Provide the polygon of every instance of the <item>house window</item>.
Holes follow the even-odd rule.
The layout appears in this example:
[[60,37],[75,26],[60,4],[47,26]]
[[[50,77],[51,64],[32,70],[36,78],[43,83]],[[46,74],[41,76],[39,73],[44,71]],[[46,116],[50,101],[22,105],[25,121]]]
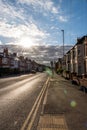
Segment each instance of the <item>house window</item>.
[[73,67],[73,72],[76,72],[76,64],[74,62]]
[[85,46],[85,53],[87,57],[87,43]]
[[84,61],[84,74],[86,74],[86,61]]
[[78,50],[78,55],[80,55],[80,50]]
[[78,74],[81,75],[82,73],[82,68],[80,64],[78,67]]
[[75,51],[73,51],[73,60],[75,57]]

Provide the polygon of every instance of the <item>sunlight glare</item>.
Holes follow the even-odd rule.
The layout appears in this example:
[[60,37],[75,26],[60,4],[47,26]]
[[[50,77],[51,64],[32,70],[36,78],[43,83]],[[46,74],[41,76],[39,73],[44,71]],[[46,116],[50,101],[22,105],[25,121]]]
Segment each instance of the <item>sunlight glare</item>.
[[27,37],[22,37],[24,38],[21,38],[20,44],[22,47],[29,48],[34,45],[33,40],[31,38]]

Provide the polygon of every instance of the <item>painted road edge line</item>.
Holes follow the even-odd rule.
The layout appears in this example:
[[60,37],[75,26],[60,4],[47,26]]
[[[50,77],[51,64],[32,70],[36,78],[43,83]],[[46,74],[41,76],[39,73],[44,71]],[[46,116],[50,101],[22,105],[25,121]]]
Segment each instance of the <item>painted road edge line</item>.
[[41,98],[40,98],[36,108],[32,117],[32,119],[28,126],[27,130],[31,130],[32,127],[35,119],[36,117],[37,112],[39,108],[41,102],[44,94],[47,88],[47,83],[48,85],[49,78],[48,78],[44,86],[43,92],[42,93]]
[[[44,113],[44,108],[46,104],[47,100],[48,93],[48,89],[50,85],[50,81],[48,84],[47,90],[44,97],[42,109],[41,114],[42,116]],[[49,80],[50,80],[50,79],[49,78]]]
[[44,84],[42,89],[35,102],[32,108],[27,117],[20,130],[25,130],[25,129],[27,125],[29,120],[30,120],[31,116],[33,113],[35,108],[36,108],[39,98],[40,98],[45,86],[46,86],[49,80],[49,76],[47,80],[45,83],[46,84]]

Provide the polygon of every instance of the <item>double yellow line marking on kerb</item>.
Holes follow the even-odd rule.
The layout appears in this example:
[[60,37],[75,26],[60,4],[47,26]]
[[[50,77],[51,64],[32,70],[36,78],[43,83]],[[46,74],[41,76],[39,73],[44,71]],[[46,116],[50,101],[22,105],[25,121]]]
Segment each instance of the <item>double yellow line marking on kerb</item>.
[[[38,97],[37,98],[29,114],[28,114],[28,117],[26,119],[22,127],[20,130],[31,130],[32,127],[35,119],[36,117],[37,111],[38,111],[39,107],[42,100],[43,96],[46,90],[48,85],[47,85],[49,80],[49,76],[46,82],[45,83]],[[30,119],[32,120],[29,122]],[[32,117],[31,116],[32,116]],[[28,124],[29,123],[29,124]]]

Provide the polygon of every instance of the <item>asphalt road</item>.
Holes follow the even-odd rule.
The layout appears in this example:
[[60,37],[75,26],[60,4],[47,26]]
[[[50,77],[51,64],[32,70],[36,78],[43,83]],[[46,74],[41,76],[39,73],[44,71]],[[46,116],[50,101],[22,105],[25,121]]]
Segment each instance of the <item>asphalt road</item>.
[[31,110],[33,105],[37,98],[43,86],[43,85],[47,78],[47,75],[44,73],[37,73],[39,74],[31,75],[25,75],[16,77],[0,79],[0,130],[20,130],[23,124],[27,117],[27,116]]

